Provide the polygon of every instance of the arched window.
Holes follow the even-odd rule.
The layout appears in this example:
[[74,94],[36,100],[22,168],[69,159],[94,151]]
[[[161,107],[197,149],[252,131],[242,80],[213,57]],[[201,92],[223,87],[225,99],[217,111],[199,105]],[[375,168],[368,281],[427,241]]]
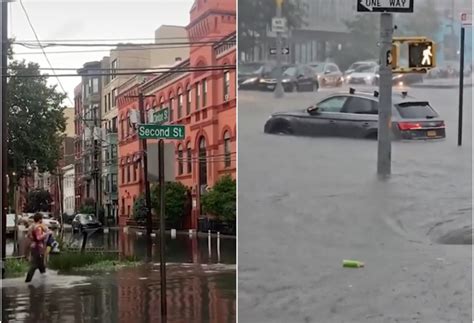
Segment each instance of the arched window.
[[172,93],[170,93],[169,96],[169,120],[171,123],[174,119],[174,111],[173,113],[174,105],[174,98]]
[[191,173],[192,171],[192,155],[191,144],[189,141],[186,148],[187,158],[187,173]]
[[187,90],[186,103],[186,115],[189,115],[191,112],[191,101],[192,91],[191,86],[188,86]]
[[204,108],[207,104],[207,81],[208,80],[204,79],[202,81],[202,105]]
[[164,108],[164,98],[163,95],[160,99],[159,110],[160,108],[160,110]]
[[179,144],[178,147],[178,175],[182,175],[183,173],[183,148],[181,144]]
[[195,110],[198,110],[200,106],[201,95],[201,91],[200,84],[199,82],[196,83],[195,98]]
[[178,100],[177,115],[177,119],[180,119],[182,116],[183,101],[183,97],[181,88],[179,88],[178,91]]
[[207,185],[207,162],[206,145],[206,141],[204,137],[202,136],[199,141],[199,182],[201,187],[205,185]]
[[231,165],[231,137],[229,131],[226,131],[224,134],[224,161],[225,167],[230,167]]

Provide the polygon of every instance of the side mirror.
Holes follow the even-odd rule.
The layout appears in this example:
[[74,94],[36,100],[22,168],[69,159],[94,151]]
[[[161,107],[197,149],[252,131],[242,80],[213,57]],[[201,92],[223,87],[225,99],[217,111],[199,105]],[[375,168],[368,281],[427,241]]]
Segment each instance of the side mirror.
[[308,114],[312,115],[316,115],[320,113],[319,107],[315,106],[310,106],[312,107],[308,107],[307,110]]
[[303,78],[305,76],[302,74],[300,74],[296,77],[299,79]]

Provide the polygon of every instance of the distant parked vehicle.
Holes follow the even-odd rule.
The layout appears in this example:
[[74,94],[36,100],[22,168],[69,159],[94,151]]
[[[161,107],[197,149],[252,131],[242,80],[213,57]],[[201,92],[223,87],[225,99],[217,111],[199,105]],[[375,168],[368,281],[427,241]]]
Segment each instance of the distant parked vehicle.
[[[306,65],[288,65],[284,66],[282,78],[282,84],[285,92],[302,91],[317,91],[319,88],[319,84],[315,77],[314,72],[312,68]],[[260,84],[260,90],[274,91],[276,87],[278,74],[278,71],[275,67],[269,75],[261,79]]]
[[274,66],[270,63],[264,62],[254,62],[252,63],[244,63],[239,65],[238,72],[238,80],[239,90],[251,90],[258,89],[258,87],[260,80],[266,73],[270,73]]
[[307,64],[314,69],[317,81],[321,87],[332,86],[342,86],[343,82],[343,74],[335,63],[327,62],[315,62]]
[[359,61],[352,64],[344,73],[343,78],[344,76],[344,81],[347,81],[347,79],[352,73],[358,69],[365,67],[371,67],[378,66],[378,63],[375,61],[368,60],[366,61]]
[[94,215],[90,214],[77,214],[72,222],[72,228],[73,232],[82,232],[83,230],[90,229],[101,229],[103,226],[101,222],[96,219]]

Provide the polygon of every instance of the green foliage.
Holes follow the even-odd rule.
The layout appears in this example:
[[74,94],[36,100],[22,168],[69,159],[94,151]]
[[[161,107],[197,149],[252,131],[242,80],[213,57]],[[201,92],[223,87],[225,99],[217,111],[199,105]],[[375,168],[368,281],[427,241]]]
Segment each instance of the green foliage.
[[67,96],[57,91],[55,86],[47,86],[47,77],[41,76],[38,64],[24,61],[12,61],[9,65],[9,74],[16,77],[9,77],[7,83],[7,105],[9,114],[8,121],[8,168],[9,173],[23,174],[25,170],[25,160],[36,160],[40,171],[54,171],[61,156],[61,145],[65,128],[65,120],[62,103]]
[[236,181],[228,175],[222,177],[217,181],[212,189],[201,197],[201,203],[205,212],[218,217],[221,220],[225,222],[232,222],[236,220]]
[[86,198],[83,203],[80,207],[79,209],[79,213],[86,214],[95,214],[95,203],[94,199],[90,198]]
[[[165,214],[167,222],[171,224],[177,224],[179,221],[185,214],[186,207],[188,199],[188,190],[186,186],[179,182],[165,182]],[[155,213],[159,218],[160,214],[160,194],[161,190],[159,185],[152,186],[151,193],[152,207],[155,211]]]
[[39,189],[35,189],[37,190],[30,191],[27,196],[26,212],[34,213],[35,212],[42,212],[40,211],[46,212],[50,211],[51,207],[52,198],[49,192],[45,190]]
[[147,212],[145,195],[141,194],[135,201],[133,207],[133,215],[134,219],[138,221],[142,221],[146,219]]
[[7,278],[18,277],[23,275],[26,274],[29,268],[29,262],[25,259],[6,259],[5,262],[5,274]]
[[[276,10],[276,0],[239,0],[238,3],[239,17],[238,21],[239,27],[238,39],[239,43],[239,49],[241,52],[245,52],[253,48],[257,42],[257,38],[266,39],[266,34],[267,26],[271,26],[271,19],[275,16]],[[285,0],[282,9],[283,16],[287,19],[289,29],[302,27],[305,24],[306,6],[304,1],[300,0]]]
[[343,44],[343,50],[337,51],[334,55],[334,59],[341,69],[344,70],[348,68],[353,62],[361,60],[368,60],[373,59],[378,60],[379,56],[379,48],[377,45],[380,35],[380,19],[378,15],[363,14],[365,15],[357,15],[352,21],[345,21],[346,26],[351,36],[351,40],[348,44]]

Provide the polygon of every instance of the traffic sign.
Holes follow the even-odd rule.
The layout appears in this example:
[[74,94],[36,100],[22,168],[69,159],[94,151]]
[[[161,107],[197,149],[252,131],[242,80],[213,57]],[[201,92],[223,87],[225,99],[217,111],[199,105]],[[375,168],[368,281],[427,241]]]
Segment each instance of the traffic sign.
[[472,13],[468,13],[464,12],[466,13],[461,13],[461,24],[464,26],[472,26]]
[[166,125],[144,124],[140,124],[138,127],[138,135],[140,139],[174,139],[181,140],[185,138],[185,125]]
[[357,12],[399,12],[412,13],[414,10],[414,0],[357,0]]
[[436,67],[436,47],[434,42],[430,41],[424,41],[422,42],[414,42],[408,43],[409,55],[409,68],[426,68],[430,69]]
[[153,114],[153,122],[157,124],[161,124],[169,121],[169,109],[167,108],[165,108],[158,111]]
[[287,32],[287,23],[286,18],[285,18],[276,17],[272,18],[272,32],[278,32],[283,33]]
[[[289,47],[285,47],[287,48],[282,48],[281,50],[281,54],[284,55],[289,55],[290,51]],[[270,55],[276,55],[277,53],[277,49],[275,48],[270,48]]]

